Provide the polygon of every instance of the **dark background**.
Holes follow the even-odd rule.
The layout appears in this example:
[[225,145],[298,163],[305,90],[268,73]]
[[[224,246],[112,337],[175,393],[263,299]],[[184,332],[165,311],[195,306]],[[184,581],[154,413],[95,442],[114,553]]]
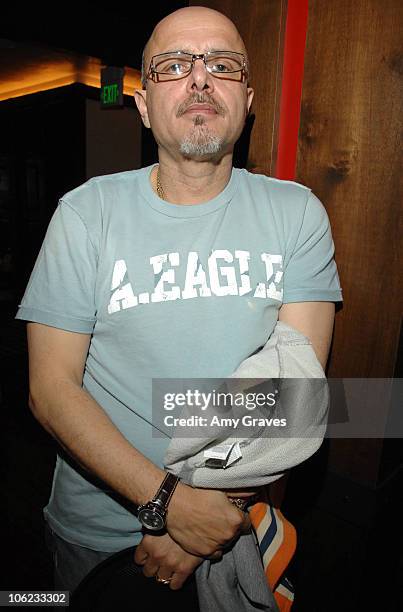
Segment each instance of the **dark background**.
[[123,1],[114,2],[109,1],[50,3],[45,2],[27,3],[15,3],[6,7],[2,7],[0,23],[0,34],[1,38],[30,43],[44,43],[56,48],[65,49],[100,58],[105,64],[127,66],[140,69],[142,50],[155,24],[166,15],[177,9],[188,5],[188,2],[168,0],[160,2],[145,2]]

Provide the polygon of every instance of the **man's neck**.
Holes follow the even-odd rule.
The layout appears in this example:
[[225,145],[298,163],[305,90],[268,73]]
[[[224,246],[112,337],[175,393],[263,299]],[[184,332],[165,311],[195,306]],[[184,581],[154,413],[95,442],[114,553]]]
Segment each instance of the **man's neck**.
[[197,204],[211,200],[222,192],[230,180],[232,169],[232,154],[227,154],[217,163],[206,161],[180,160],[166,159],[160,154],[159,166],[155,168],[151,177],[152,186],[156,191],[157,181],[157,170],[159,174],[159,180],[165,201],[175,204]]

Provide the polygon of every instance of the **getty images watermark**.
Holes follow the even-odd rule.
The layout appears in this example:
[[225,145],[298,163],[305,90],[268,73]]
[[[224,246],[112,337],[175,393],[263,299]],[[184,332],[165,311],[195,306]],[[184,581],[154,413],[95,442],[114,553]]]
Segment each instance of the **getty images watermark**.
[[213,436],[256,437],[311,437],[324,436],[330,438],[403,438],[403,379],[368,378],[318,379],[239,379],[232,378],[210,379],[167,379],[159,378],[152,381],[152,435],[156,437],[209,437]]
[[[204,392],[197,389],[188,389],[184,392],[169,392],[163,393],[163,411],[174,411],[179,408],[194,409],[203,412],[184,416],[175,416],[171,414],[164,414],[163,422],[166,427],[231,427],[235,430],[240,425],[247,427],[263,426],[268,427],[287,427],[287,419],[268,416],[254,416],[248,413],[237,416],[222,416],[216,413],[216,409],[230,408],[232,413],[234,408],[250,412],[258,408],[271,409],[275,407],[278,394],[277,390],[268,393],[260,392],[249,392],[245,393],[213,390],[209,392]],[[207,417],[203,413],[209,413]]]
[[230,436],[242,438],[265,437],[313,436],[318,433],[314,428],[323,428],[327,410],[328,396],[326,381],[318,379],[305,380],[299,379],[285,381],[256,379],[153,379],[153,417],[154,435],[164,434],[170,437],[206,437],[223,438]]

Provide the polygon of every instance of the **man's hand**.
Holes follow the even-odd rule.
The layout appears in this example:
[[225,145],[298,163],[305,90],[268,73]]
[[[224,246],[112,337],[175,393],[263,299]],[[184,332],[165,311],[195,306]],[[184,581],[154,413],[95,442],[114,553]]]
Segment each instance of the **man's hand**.
[[259,490],[254,487],[250,487],[248,488],[244,488],[240,490],[228,489],[221,489],[226,495],[227,497],[232,498],[241,498],[246,500],[247,499],[251,497],[253,497],[259,493]]
[[229,502],[226,494],[220,491],[207,489],[194,489],[186,485],[179,483],[170,503],[167,521],[167,531],[180,546],[191,554],[209,558],[219,558],[222,554],[222,550],[241,534],[249,531],[251,526],[248,514],[242,512]]
[[172,590],[176,590],[180,589],[185,581],[203,561],[202,557],[193,555],[183,550],[167,533],[161,536],[151,535],[145,535],[140,543],[137,547],[134,558],[135,563],[143,566],[143,574],[148,577],[153,577],[158,574],[159,577],[165,579],[171,579],[169,585]]

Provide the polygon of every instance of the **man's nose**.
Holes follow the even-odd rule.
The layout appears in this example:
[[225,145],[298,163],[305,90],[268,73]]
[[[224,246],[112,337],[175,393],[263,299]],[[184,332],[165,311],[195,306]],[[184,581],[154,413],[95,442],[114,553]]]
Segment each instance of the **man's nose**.
[[213,83],[213,79],[212,75],[208,72],[205,64],[203,59],[196,59],[193,64],[193,69],[189,76],[189,80],[190,88],[194,89],[195,86],[197,90],[202,90],[206,89],[213,90],[214,88]]

